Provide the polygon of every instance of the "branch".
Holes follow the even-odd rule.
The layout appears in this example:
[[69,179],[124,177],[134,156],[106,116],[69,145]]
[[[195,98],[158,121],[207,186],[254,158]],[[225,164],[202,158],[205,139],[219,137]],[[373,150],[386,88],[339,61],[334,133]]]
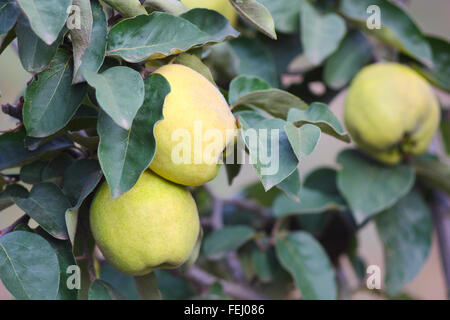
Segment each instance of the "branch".
[[447,292],[447,296],[450,300],[450,213],[450,201],[447,195],[442,193],[438,191],[435,191],[434,194],[432,213],[435,227],[438,239],[442,265],[444,272],[446,284]]
[[198,285],[208,287],[212,285],[216,282],[219,282],[222,286],[225,293],[233,298],[237,299],[252,300],[266,300],[267,297],[255,291],[251,288],[245,285],[231,282],[226,280],[220,279],[199,268],[195,266],[191,266],[185,273],[180,275],[182,276]]

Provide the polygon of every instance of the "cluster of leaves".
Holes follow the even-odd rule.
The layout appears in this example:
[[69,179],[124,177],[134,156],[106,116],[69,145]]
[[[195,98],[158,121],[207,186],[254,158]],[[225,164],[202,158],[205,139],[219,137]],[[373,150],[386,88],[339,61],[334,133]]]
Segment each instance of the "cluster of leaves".
[[[183,64],[199,72],[221,89],[230,104],[243,132],[250,129],[279,129],[279,171],[273,175],[265,175],[254,145],[242,136],[248,153],[257,160],[253,165],[261,183],[243,190],[242,198],[224,203],[224,228],[204,227],[205,235],[196,264],[211,273],[217,281],[205,294],[212,298],[225,298],[230,294],[222,280],[232,278],[224,263],[230,254],[235,254],[244,273],[244,280],[269,297],[286,298],[290,293],[285,288],[298,289],[305,299],[336,299],[338,294],[335,270],[339,265],[338,257],[346,254],[362,280],[365,274],[364,262],[357,252],[356,231],[373,218],[386,249],[387,272],[385,282],[388,295],[396,295],[421,269],[430,250],[432,227],[429,206],[423,192],[428,185],[450,192],[450,168],[433,156],[422,157],[409,164],[387,167],[374,162],[355,150],[345,150],[337,157],[342,169],[318,168],[300,182],[299,163],[314,150],[322,133],[348,143],[350,138],[326,104],[342,90],[363,66],[380,57],[372,45],[374,41],[395,49],[396,57],[419,71],[436,86],[449,91],[449,43],[443,40],[423,35],[414,23],[399,7],[386,0],[301,1],[297,0],[229,0],[242,19],[237,32],[218,12],[204,9],[188,10],[176,0],[119,1],[108,0],[0,0],[0,53],[16,38],[21,64],[33,76],[17,105],[3,109],[21,121],[18,129],[0,135],[0,210],[16,204],[25,212],[24,216],[0,234],[0,280],[17,299],[79,299],[156,298],[156,276],[160,292],[165,299],[193,298],[200,294],[194,280],[180,272],[157,271],[148,276],[132,278],[116,271],[104,261],[97,261],[88,221],[89,206],[95,189],[105,177],[115,198],[130,190],[153,159],[156,144],[152,128],[162,117],[162,105],[171,88],[163,76],[150,73],[155,67],[169,63]],[[306,57],[310,63],[301,73],[303,81],[286,86],[282,80],[292,61],[300,56]],[[384,13],[382,30],[369,31],[365,27],[367,6],[377,4]],[[215,197],[198,187],[194,192],[203,219],[212,214]],[[72,3],[80,9],[81,29],[65,27]],[[67,268],[74,265],[81,268],[81,289],[69,289],[70,275]],[[226,165],[230,184],[239,173],[240,164]],[[326,91],[318,94],[310,88],[315,82],[322,82]],[[262,135],[257,137],[259,147],[275,142]],[[448,119],[442,125],[448,151]],[[39,226],[33,229],[29,227],[28,219],[33,219]]]

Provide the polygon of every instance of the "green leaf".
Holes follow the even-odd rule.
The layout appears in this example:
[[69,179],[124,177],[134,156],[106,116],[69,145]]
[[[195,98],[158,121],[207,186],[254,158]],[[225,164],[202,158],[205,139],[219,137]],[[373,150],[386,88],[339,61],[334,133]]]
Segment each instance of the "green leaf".
[[37,36],[43,40],[46,44],[50,45],[57,39],[59,34],[65,23],[68,16],[67,8],[72,4],[72,0],[16,0],[29,20],[32,29]]
[[57,184],[59,184],[65,170],[74,162],[74,158],[67,153],[62,153],[51,160],[42,170],[41,177],[42,181],[47,181],[54,182]]
[[[375,35],[384,41],[398,49],[404,53],[420,60],[425,63],[429,64],[432,59],[432,53],[429,45],[425,37],[414,23],[403,10],[391,2],[384,0],[342,0],[340,4],[340,11],[348,18],[358,23],[361,30]],[[367,8],[372,5],[380,7],[381,17],[381,29],[368,30],[367,24],[369,16],[367,12]]]
[[109,116],[104,113],[101,114],[98,125],[98,130],[100,137],[100,143],[98,155],[101,166],[109,185],[111,194],[115,199],[130,189],[134,186],[143,171],[147,169],[153,159],[156,148],[156,143],[153,131],[154,125],[163,118],[162,110],[165,98],[170,91],[170,86],[165,78],[157,74],[155,74],[145,80],[145,99],[135,118],[131,127],[128,131],[116,125]]
[[207,79],[213,84],[216,86],[216,84],[211,73],[210,69],[204,64],[203,63],[200,58],[199,58],[193,54],[187,53],[183,53],[179,55],[178,55],[174,61],[175,64],[180,64],[188,67],[196,71],[202,75]]
[[278,270],[279,266],[276,256],[275,252],[272,248],[266,251],[262,251],[258,248],[255,248],[252,253],[252,260],[253,266],[258,277],[261,281],[265,283],[273,281],[274,277]]
[[18,184],[15,184],[11,185],[7,185],[5,189],[1,192],[0,193],[0,211],[14,204],[13,198],[26,198],[28,195],[28,190],[26,189],[22,186]]
[[75,162],[64,171],[63,184],[62,190],[71,203],[71,209],[78,209],[86,197],[93,191],[100,181],[103,175],[98,162],[91,159],[80,159]]
[[441,121],[440,128],[442,140],[444,147],[444,149],[447,155],[450,155],[450,119],[442,119]]
[[121,0],[105,0],[103,1],[116,10],[124,17],[132,17],[140,15],[147,15],[147,11],[146,10],[139,0],[129,0],[125,1]]
[[81,64],[81,59],[85,52],[91,40],[90,38],[91,36],[93,25],[93,17],[91,7],[90,0],[73,0],[73,5],[79,7],[79,16],[76,18],[79,19],[79,26],[70,29],[70,35],[72,42],[73,51],[74,69],[74,76],[73,83],[77,83],[81,82],[82,78],[77,75],[79,68]]
[[300,197],[300,203],[293,201],[287,198],[283,195],[279,195],[275,200],[273,206],[273,214],[278,218],[299,214],[306,214],[321,213],[330,210],[341,210],[345,208],[345,202],[337,190],[336,179],[336,172],[334,169],[326,168],[320,168],[313,171],[306,177],[301,190]]
[[249,150],[251,164],[252,164],[266,191],[288,178],[296,169],[298,162],[297,157],[292,149],[284,128],[286,124],[285,120],[277,119],[266,119],[258,113],[250,111],[238,112],[238,118],[242,128],[241,132],[242,138]]
[[353,31],[348,33],[334,54],[332,54],[326,62],[324,70],[324,79],[326,84],[333,89],[339,89],[346,85],[371,58],[371,46],[364,36],[359,31]]
[[337,161],[342,165],[342,169],[338,173],[337,185],[340,192],[347,201],[349,206],[353,212],[356,222],[360,224],[372,216],[394,205],[397,201],[408,193],[414,185],[415,175],[412,166],[408,165],[386,166],[372,160],[355,150],[345,150],[338,155]]
[[346,32],[346,25],[344,20],[339,15],[332,13],[321,14],[314,6],[305,0],[302,0],[301,5],[301,38],[304,49],[304,53],[312,64],[318,65],[337,49]]
[[236,77],[231,81],[229,89],[228,98],[229,104],[232,105],[236,103],[240,97],[245,95],[251,92],[270,89],[270,85],[264,80],[254,76],[241,75]]
[[376,216],[375,220],[377,229],[384,246],[386,266],[385,284],[388,294],[392,296],[399,294],[403,287],[412,280],[417,275],[424,265],[430,253],[431,247],[433,229],[432,228],[431,213],[425,201],[419,191],[413,191],[400,200],[396,205]]
[[15,231],[5,235],[0,238],[0,278],[3,284],[14,297],[19,300],[52,300],[57,297],[59,282],[59,267],[57,255],[47,241],[38,235],[29,232],[21,231]]
[[268,82],[271,87],[278,87],[279,82],[276,67],[275,61],[270,52],[260,41],[243,36],[228,42],[232,49],[233,54],[237,57],[237,68],[238,74],[243,74],[258,77]]
[[83,84],[72,86],[73,68],[70,56],[64,50],[58,50],[48,69],[40,73],[37,80],[33,80],[26,90],[25,95],[25,101],[23,109],[23,114],[24,124],[28,135],[32,137],[46,137],[58,131],[66,125],[75,113],[85,95],[87,87]]
[[177,0],[146,0],[144,5],[149,5],[152,7],[160,10],[177,16],[182,14],[187,11],[188,11],[188,9],[181,1]]
[[110,284],[124,299],[129,300],[136,300],[139,298],[137,290],[132,276],[126,275],[118,271],[111,266],[107,263],[101,266],[100,275],[100,279]]
[[293,276],[297,288],[301,291],[303,299],[310,300],[334,300],[337,296],[337,288],[334,271],[330,261],[324,250],[318,242],[309,234],[305,232],[300,231],[290,233],[286,236],[276,240],[276,250],[278,258],[282,266]]
[[258,0],[261,4],[265,6],[270,12],[275,22],[275,26],[276,30],[285,33],[297,33],[299,29],[299,25],[300,3],[298,0]]
[[221,257],[223,254],[231,252],[237,249],[252,238],[255,234],[255,230],[247,226],[243,225],[237,225],[235,226],[226,226],[222,228],[207,235],[204,240],[203,245],[203,253],[210,258]]
[[109,284],[102,280],[96,279],[91,285],[89,289],[88,298],[90,300],[121,300],[121,297],[119,293],[112,287]]
[[174,276],[168,271],[158,269],[153,271],[156,274],[158,283],[158,288],[161,294],[163,300],[186,300],[191,299],[195,292],[195,290],[190,282],[182,278]]
[[110,68],[99,74],[86,69],[83,75],[90,85],[96,89],[96,99],[102,108],[112,119],[117,125],[125,129],[129,129],[132,122],[143,102],[145,93],[144,88],[144,83],[140,74],[136,71],[128,67],[122,66],[119,66]]
[[33,187],[27,198],[14,198],[14,202],[33,219],[46,231],[54,237],[58,239],[68,239],[68,236],[65,219],[65,212],[70,206],[70,202],[61,191],[55,183],[43,182]]
[[306,124],[312,124],[319,127],[323,133],[330,135],[342,141],[346,142],[350,142],[350,137],[344,130],[338,119],[336,117],[326,104],[320,103],[312,103],[306,110],[290,109],[287,118],[288,122],[292,122],[296,127],[300,127]]
[[287,197],[295,202],[300,202],[300,191],[301,187],[300,174],[297,168],[292,174],[276,186],[279,190],[280,189]]
[[242,18],[251,24],[264,34],[273,39],[278,39],[275,31],[275,24],[269,10],[262,4],[255,0],[230,0],[230,2]]
[[37,161],[23,166],[20,170],[20,180],[28,184],[36,184],[42,181],[42,172],[44,168],[48,163],[44,161]]
[[240,97],[235,103],[235,105],[240,105],[247,104],[252,105],[256,107],[265,111],[276,118],[287,119],[288,113],[291,109],[306,109],[308,105],[296,96],[288,92],[278,89],[268,89],[266,90],[261,90],[248,93]]
[[20,12],[20,11],[15,0],[0,0],[0,35],[2,35],[8,32],[14,25]]
[[[9,30],[7,34],[1,37],[0,38],[0,54],[4,53],[3,52],[16,37],[15,28],[13,28]],[[0,95],[1,97],[1,93],[0,91]]]
[[155,274],[156,273],[152,272],[148,274],[143,276],[138,276],[134,277],[135,282],[136,286],[139,296],[140,300],[161,300],[161,295],[158,289],[157,279]]
[[139,62],[150,59],[160,59],[170,55],[181,53],[197,46],[221,42],[228,39],[238,37],[238,32],[234,30],[226,19],[217,12],[205,9],[194,9],[178,17],[165,13],[159,12],[155,12],[150,15],[143,15],[128,19],[123,20],[112,27],[109,33],[108,42],[107,55],[112,56],[117,56],[129,62]]
[[67,30],[63,28],[58,37],[51,45],[48,45],[33,33],[28,21],[24,15],[19,16],[17,25],[15,29],[17,37],[19,56],[22,65],[25,70],[32,73],[36,73],[42,71],[48,66],[55,54],[65,35]]
[[108,29],[105,12],[104,12],[102,7],[97,0],[91,2],[92,15],[93,21],[92,30],[90,34],[90,40],[81,57],[80,58],[78,69],[75,73],[75,81],[81,81],[83,75],[86,70],[96,73],[100,68],[104,60],[106,52],[106,44]]
[[447,164],[440,161],[437,158],[425,156],[423,156],[415,159],[413,166],[419,179],[424,181],[432,187],[440,189],[450,195],[450,166]]
[[44,143],[32,151],[28,150],[24,145],[24,140],[26,136],[25,129],[21,128],[19,131],[7,133],[0,135],[0,150],[3,150],[0,154],[0,170],[14,166],[22,165],[30,162],[45,154],[73,146],[72,142],[63,136],[52,139]]
[[286,124],[284,129],[291,145],[291,146],[299,161],[301,161],[307,156],[311,154],[317,145],[321,135],[321,131],[319,127],[315,125],[309,124],[304,125],[299,128],[288,122]]

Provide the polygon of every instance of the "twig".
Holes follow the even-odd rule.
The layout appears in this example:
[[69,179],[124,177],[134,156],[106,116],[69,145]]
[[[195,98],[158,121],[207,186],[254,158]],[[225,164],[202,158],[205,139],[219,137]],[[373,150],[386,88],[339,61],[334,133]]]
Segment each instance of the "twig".
[[438,239],[442,265],[444,272],[446,284],[447,292],[447,298],[450,298],[450,214],[450,202],[448,196],[438,191],[435,191],[434,194],[432,213],[435,227]]
[[195,266],[191,266],[185,273],[180,275],[200,286],[206,286],[208,287],[212,285],[216,282],[219,282],[222,286],[225,293],[233,298],[237,299],[252,300],[266,300],[267,297],[255,291],[251,288],[246,285],[231,282],[226,280],[220,279],[199,268]]
[[28,223],[29,219],[30,219],[28,215],[24,215],[18,219],[12,223],[12,224],[5,228],[0,230],[0,237],[3,236],[8,233],[14,231],[15,228],[19,225],[23,223]]

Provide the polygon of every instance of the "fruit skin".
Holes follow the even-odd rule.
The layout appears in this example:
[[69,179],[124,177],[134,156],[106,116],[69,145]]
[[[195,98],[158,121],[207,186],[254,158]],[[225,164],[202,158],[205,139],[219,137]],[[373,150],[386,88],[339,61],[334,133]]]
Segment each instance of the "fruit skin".
[[347,97],[344,115],[345,124],[355,143],[365,152],[381,162],[388,164],[397,164],[407,155],[418,155],[425,152],[438,127],[440,120],[440,112],[439,105],[430,85],[419,75],[411,69],[398,63],[377,63],[362,69],[352,82]]
[[90,222],[92,233],[96,242],[106,259],[116,268],[123,273],[133,275],[144,275],[156,268],[174,268],[181,265],[188,259],[195,245],[199,235],[200,225],[196,204],[190,193],[183,187],[167,181],[148,170],[142,174],[137,183],[131,190],[116,199],[112,199],[106,181],[99,189],[92,203],[90,211]]
[[[163,66],[155,71],[165,77],[170,84],[171,90],[164,101],[163,112],[164,119],[156,124],[154,131],[156,142],[156,151],[155,156],[150,166],[151,170],[166,179],[179,184],[191,186],[199,186],[215,178],[218,171],[217,161],[221,156],[226,146],[234,144],[236,133],[236,122],[225,99],[215,86],[199,73],[183,65],[172,64]],[[173,139],[173,134],[181,130],[189,134],[189,142],[190,152],[186,151],[189,161],[178,163],[172,157],[172,153],[179,149],[182,139]],[[214,163],[202,160],[196,160],[204,154],[213,143],[205,132],[211,132],[211,129],[220,135],[222,141],[214,143],[215,148],[212,152],[208,152],[215,161]],[[204,140],[199,148],[198,138],[196,143],[196,136]]]
[[186,7],[190,9],[197,8],[204,8],[217,11],[229,20],[232,26],[236,26],[238,21],[238,17],[235,10],[228,0],[180,0]]

